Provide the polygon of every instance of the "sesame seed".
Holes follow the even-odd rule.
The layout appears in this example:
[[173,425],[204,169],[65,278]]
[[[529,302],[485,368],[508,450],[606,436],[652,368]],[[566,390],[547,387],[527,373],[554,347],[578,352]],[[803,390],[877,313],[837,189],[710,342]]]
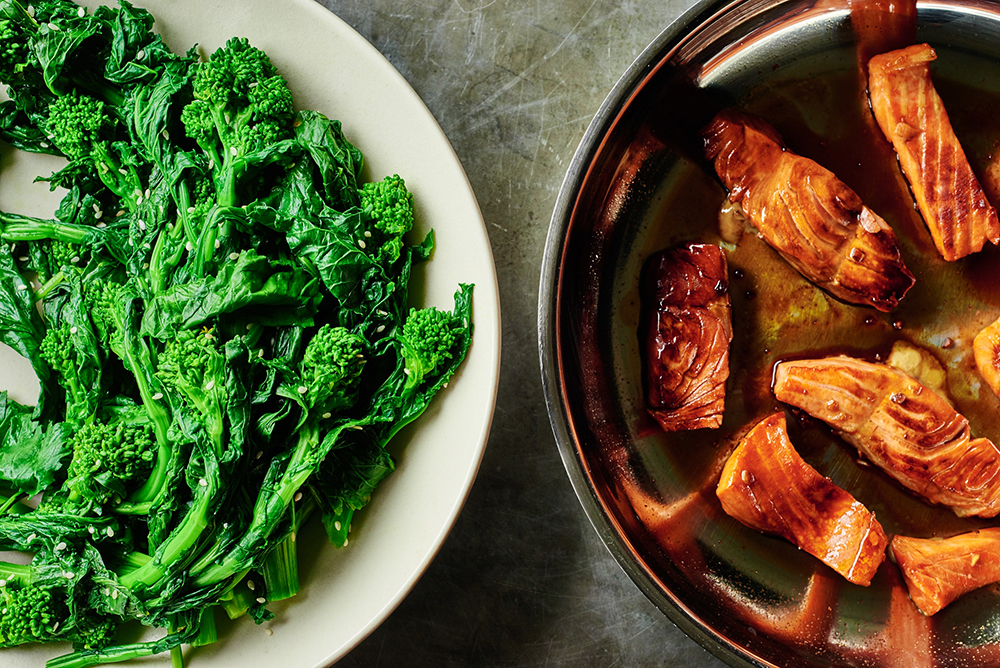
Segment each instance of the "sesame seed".
[[364,232],[364,236],[367,238],[371,238],[372,234],[371,231],[367,230]]
[[205,389],[206,391],[210,391],[214,388],[215,384],[214,380],[211,380],[206,384]]
[[409,376],[411,373],[409,369],[404,367],[403,371],[405,375]]
[[296,502],[300,501],[303,497],[303,495],[301,492],[297,492],[292,499]]
[[35,9],[32,5],[28,5],[26,9],[27,12],[29,16],[33,18],[35,15]]
[[103,222],[100,222],[95,226],[99,229],[103,229],[107,227],[107,224]]
[[298,386],[297,390],[299,394],[303,394],[307,393],[308,389],[306,386]]
[[68,545],[64,542],[60,542],[55,546],[55,550],[57,551],[61,551],[66,549]]
[[208,169],[210,170],[214,169],[214,160],[212,159],[210,159],[208,165]]
[[161,134],[165,140],[169,141],[170,137],[169,131],[165,128],[161,133]]
[[144,197],[147,199],[149,199],[151,194],[151,192],[149,188],[147,188],[144,193]]
[[221,246],[221,241],[217,239],[214,241],[214,245],[215,249],[219,249]]
[[386,329],[385,325],[380,325],[376,328],[376,332],[378,333],[382,333]]
[[333,416],[332,415],[330,412],[326,412],[322,414],[322,418],[324,419],[328,419]]
[[254,327],[254,323],[251,322],[246,324],[246,328],[248,331],[252,329]]
[[359,430],[363,430],[363,426],[361,425],[352,425],[352,429]]
[[120,210],[116,212],[115,217],[120,217],[124,215],[125,215],[125,210]]
[[256,599],[257,603],[264,604],[267,602],[267,599],[263,597],[259,597]]
[[130,247],[134,247],[134,240],[129,238],[128,243]]
[[152,400],[157,401],[161,400],[163,398],[163,394],[159,392],[156,393],[152,395]]
[[296,532],[293,531],[290,535],[290,541],[295,544],[297,536]]
[[144,196],[140,195],[136,198],[136,205],[141,205],[143,201],[143,197]]
[[105,532],[108,537],[114,537],[114,532],[113,528],[109,527],[108,527]]
[[150,266],[148,262],[144,262],[142,266],[143,269],[149,269],[149,265]]
[[189,252],[193,250],[193,246],[191,242],[189,241],[188,241],[185,246],[186,250]]
[[84,7],[79,7],[78,12],[77,10],[78,17],[82,18],[86,15],[86,11]]
[[58,621],[56,621],[52,628],[52,632],[54,633],[57,632],[60,626],[60,622]]
[[363,251],[366,247],[366,245],[364,241],[360,239],[357,241],[358,245]]
[[145,222],[142,220],[138,220],[137,225],[138,223],[138,226],[141,231],[145,231],[147,228]]
[[50,30],[55,31],[60,31],[59,27],[55,24],[51,22],[50,21],[47,25]]
[[230,152],[233,157],[237,156],[238,155],[238,151],[236,147],[234,146],[235,147],[231,147]]
[[95,219],[99,219],[102,218],[103,214],[103,211],[99,210],[98,209],[95,213]]
[[199,480],[199,486],[203,487],[207,487],[208,483],[206,479],[203,478]]
[[41,148],[49,148],[49,144],[46,142],[40,142],[39,144]]
[[88,532],[93,535],[95,532],[96,531],[94,527],[93,526],[89,526],[91,527],[88,527]]
[[262,457],[263,453],[262,451],[258,451],[255,456],[255,459],[259,459]]
[[239,253],[235,252],[233,252],[228,256],[230,260],[231,260],[235,261],[239,259]]
[[64,574],[63,574],[66,579],[72,579],[76,576],[71,572],[64,572]]
[[22,291],[27,290],[27,285],[23,284],[19,284],[16,289],[19,291]]
[[79,263],[81,258],[78,256],[74,256],[70,261],[72,264],[76,264]]
[[113,600],[117,600],[119,596],[119,593],[117,589],[112,591],[111,596]]
[[145,58],[145,54],[144,50],[139,50],[136,55],[136,60],[141,60]]
[[247,584],[247,586],[251,591],[255,590],[255,584],[252,580],[248,580],[246,584]]
[[75,326],[74,326],[69,329],[70,334],[75,334],[78,332],[78,328]]
[[446,381],[442,386],[443,388],[447,388],[448,386],[448,382]]
[[6,587],[7,583],[7,581],[5,580],[0,580],[0,587]]
[[263,349],[259,349],[257,355],[258,358],[263,358],[264,356],[264,351]]
[[340,521],[335,521],[334,526],[334,527],[336,531],[340,531],[342,527],[342,525]]
[[28,261],[30,257],[26,256],[22,256],[18,258],[19,261],[24,262]]
[[27,541],[30,542],[31,542],[37,539],[37,536],[34,532],[27,537]]
[[348,544],[349,543],[349,539],[345,538],[343,545],[343,547],[346,547]]
[[194,206],[190,206],[187,210],[187,213],[195,213],[196,209]]
[[265,629],[265,631],[266,635],[270,636],[273,635],[273,631],[269,628],[267,629]]
[[377,314],[384,317],[388,315],[388,312],[380,309],[376,311]]

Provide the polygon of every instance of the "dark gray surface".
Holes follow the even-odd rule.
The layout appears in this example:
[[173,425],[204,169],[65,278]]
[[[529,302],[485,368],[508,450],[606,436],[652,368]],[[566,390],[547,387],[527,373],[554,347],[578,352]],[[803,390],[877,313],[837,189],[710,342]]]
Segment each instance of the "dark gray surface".
[[536,344],[536,312],[540,263],[548,224],[563,175],[590,120],[618,77],[656,35],[691,4],[690,0],[647,1],[569,0],[502,1],[434,0],[401,3],[384,0],[319,0],[368,39],[402,73],[434,114],[461,159],[482,208],[497,265],[503,317],[503,356],[497,408],[486,456],[465,508],[435,561],[400,607],[338,666],[659,666],[718,668],[724,665],[685,636],[641,594],[613,560],[584,515],[560,461],[543,402]]

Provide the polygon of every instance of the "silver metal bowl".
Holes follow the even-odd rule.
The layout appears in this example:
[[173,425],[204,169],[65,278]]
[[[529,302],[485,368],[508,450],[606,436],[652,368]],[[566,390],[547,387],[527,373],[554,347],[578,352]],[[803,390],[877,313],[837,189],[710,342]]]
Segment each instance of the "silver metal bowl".
[[[563,461],[582,505],[610,551],[641,590],[688,635],[733,666],[963,666],[1000,666],[1000,594],[993,586],[977,590],[929,619],[910,602],[895,564],[886,559],[869,588],[855,586],[789,543],[748,529],[723,513],[714,493],[721,467],[743,428],[756,418],[783,407],[770,394],[770,368],[781,357],[833,350],[882,359],[899,340],[923,348],[947,370],[949,392],[978,435],[1000,438],[1000,402],[985,388],[981,393],[969,351],[973,334],[1000,314],[999,253],[993,248],[953,264],[937,258],[888,147],[871,122],[861,83],[856,34],[880,13],[860,14],[858,0],[701,2],[661,34],[626,72],[595,116],[571,164],[553,214],[542,268],[539,310],[539,345],[548,410]],[[884,314],[840,303],[806,282],[753,234],[722,233],[716,221],[726,193],[701,155],[697,132],[716,111],[729,105],[754,111],[775,125],[792,148],[833,170],[897,230],[907,264],[917,276],[918,284],[894,313]],[[645,413],[638,329],[642,311],[639,285],[644,261],[657,250],[686,241],[718,242],[728,251],[735,335],[723,428],[668,435]],[[993,162],[1000,136],[1000,4],[974,1],[918,3],[915,40],[935,46],[934,78],[958,134],[991,197],[1000,194],[1000,168]],[[924,503],[869,466],[825,428],[794,415],[791,437],[805,459],[872,509],[890,534],[948,535],[986,525]]]

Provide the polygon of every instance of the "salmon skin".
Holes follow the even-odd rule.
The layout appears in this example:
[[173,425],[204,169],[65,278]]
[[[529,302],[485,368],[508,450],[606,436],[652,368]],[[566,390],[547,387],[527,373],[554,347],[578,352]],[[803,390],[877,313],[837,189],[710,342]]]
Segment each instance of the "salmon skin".
[[986,240],[996,245],[1000,240],[1000,225],[995,209],[988,201],[954,132],[947,113],[931,79],[929,65],[937,56],[928,44],[918,44],[872,57],[868,64],[870,102],[877,123],[896,151],[901,169],[909,184],[918,208],[942,257],[949,262],[981,250]]
[[853,583],[867,587],[884,558],[887,542],[886,534],[874,515],[850,494],[819,473],[800,457],[788,438],[784,413],[777,413],[766,418],[754,426],[740,442],[724,467],[717,490],[717,495],[726,513],[753,529],[781,536],[822,561]]
[[932,503],[944,505],[960,516],[995,517],[1000,511],[1000,452],[989,439],[971,437],[968,421],[943,398],[906,374],[888,365],[876,364],[844,356],[819,359],[781,362],[775,366],[774,391],[777,398],[827,423],[869,460],[908,489]]
[[863,204],[857,194],[828,170],[811,160],[789,150],[776,130],[759,117],[728,108],[720,112],[702,132],[705,154],[730,192],[729,199],[738,204],[765,241],[805,277],[838,298],[853,304],[869,305],[883,312],[892,310],[916,281],[902,259],[896,235],[887,223]]
[[651,415],[668,431],[719,427],[722,423],[725,401],[726,381],[729,375],[729,351],[732,333],[727,264],[724,252],[717,246],[709,244],[691,244],[655,254],[647,263],[645,281],[647,309],[645,338],[646,388],[647,406]]
[[894,558],[901,571],[911,598],[920,611],[926,615],[933,615],[963,595],[986,585],[1000,581],[1000,528],[991,527],[943,539],[924,539],[896,535],[891,542],[891,550]]

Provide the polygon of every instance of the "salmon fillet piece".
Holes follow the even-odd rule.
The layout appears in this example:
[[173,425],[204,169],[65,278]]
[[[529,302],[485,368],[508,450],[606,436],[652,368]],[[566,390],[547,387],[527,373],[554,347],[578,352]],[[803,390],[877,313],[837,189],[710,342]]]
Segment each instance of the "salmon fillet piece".
[[943,539],[924,539],[896,535],[891,542],[892,553],[901,571],[911,598],[924,615],[933,615],[963,595],[986,585],[1000,581],[1000,528],[991,527]]
[[728,108],[720,112],[702,132],[705,154],[730,192],[729,199],[738,204],[765,241],[805,277],[833,295],[849,303],[867,305],[886,312],[894,308],[914,283],[913,274],[905,267],[894,231],[879,216],[863,205],[857,194],[831,172],[813,161],[789,150],[776,130],[759,117]]
[[843,356],[820,359],[781,362],[775,367],[774,392],[777,398],[827,423],[869,460],[908,489],[930,502],[948,507],[959,516],[995,517],[1000,511],[1000,450],[987,438],[971,438],[969,422],[942,397],[904,373],[892,367]]
[[978,333],[973,342],[973,350],[975,362],[978,370],[983,379],[993,392],[1000,398],[1000,319],[997,319]]
[[740,442],[724,467],[717,490],[717,495],[726,513],[753,529],[781,536],[828,565],[852,583],[867,586],[883,560],[888,542],[885,532],[873,514],[851,495],[820,474],[798,455],[788,437],[784,413],[776,413],[756,424]]
[[729,351],[732,333],[727,264],[724,252],[717,246],[709,244],[691,244],[662,252],[650,258],[646,268],[647,320],[645,339],[646,386],[647,409],[666,431],[719,427],[722,422],[725,401],[726,381],[729,375]]
[[947,113],[931,79],[929,63],[937,57],[935,52],[928,44],[918,44],[872,57],[869,63],[869,95],[872,109],[879,126],[896,151],[901,169],[909,184],[918,208],[942,257],[949,262],[981,250],[986,240],[996,245],[1000,240],[1000,223],[968,161],[965,153],[954,132]]

